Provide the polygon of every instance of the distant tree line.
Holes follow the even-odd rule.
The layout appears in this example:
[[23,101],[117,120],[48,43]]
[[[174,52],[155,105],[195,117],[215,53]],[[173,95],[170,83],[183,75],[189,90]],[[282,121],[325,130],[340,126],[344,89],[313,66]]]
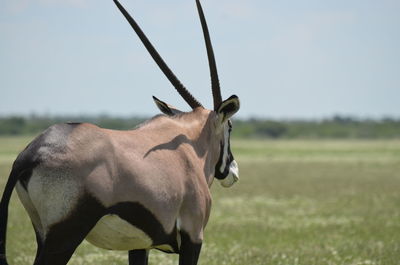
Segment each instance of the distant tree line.
[[339,116],[335,116],[331,118],[318,120],[273,120],[257,119],[239,120],[235,122],[235,136],[246,138],[285,138],[290,139],[299,138],[322,139],[334,138],[341,139],[387,139],[400,138],[400,119],[386,118],[377,120],[373,119],[359,119]]
[[126,130],[131,129],[146,120],[145,118],[135,117],[124,118],[118,117],[113,117],[105,115],[93,116],[59,116],[53,117],[32,115],[27,117],[21,116],[16,116],[0,117],[0,135],[32,135],[37,134],[54,124],[58,123],[75,122],[86,122],[93,123],[101,127],[113,129]]
[[[323,139],[328,138],[347,139],[387,139],[400,138],[400,119],[388,118],[378,119],[360,119],[349,117],[339,116],[335,116],[330,118],[318,120],[283,120],[261,119],[237,119],[233,121],[234,124],[233,137],[244,138],[270,138],[275,139],[280,138],[293,139],[298,138]],[[53,124],[67,122],[89,122],[105,128],[125,130],[132,129],[139,124],[148,118],[142,117],[133,117],[123,118],[104,115],[98,116],[79,116],[69,117],[63,116],[55,117],[37,116],[33,115],[28,117],[18,116],[0,117],[0,135],[32,135],[37,134]]]

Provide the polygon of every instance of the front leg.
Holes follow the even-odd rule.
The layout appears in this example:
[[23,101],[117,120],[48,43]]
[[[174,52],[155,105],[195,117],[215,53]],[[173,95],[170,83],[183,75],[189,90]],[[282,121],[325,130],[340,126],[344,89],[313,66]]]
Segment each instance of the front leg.
[[148,265],[148,258],[149,250],[144,250],[133,250],[129,251],[129,265]]
[[179,254],[179,265],[197,265],[201,249],[202,243],[193,243],[188,234],[183,231],[180,232],[181,240],[181,244]]

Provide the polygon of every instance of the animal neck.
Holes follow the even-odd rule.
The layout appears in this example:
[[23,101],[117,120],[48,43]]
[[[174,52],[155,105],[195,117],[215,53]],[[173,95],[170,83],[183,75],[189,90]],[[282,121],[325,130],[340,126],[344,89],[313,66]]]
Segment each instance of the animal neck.
[[209,187],[213,182],[215,166],[218,160],[220,153],[221,132],[216,132],[215,127],[215,113],[211,111],[202,108],[198,108],[191,112],[182,114],[174,117],[160,116],[156,118],[150,123],[145,125],[143,129],[149,129],[153,132],[157,132],[157,135],[162,135],[170,141],[172,139],[179,139],[179,143],[175,142],[172,144],[177,145],[185,144],[190,146],[189,150],[193,153],[188,155],[191,159],[195,159],[197,161],[192,161],[193,164],[199,165],[199,177],[205,178],[206,181]]
[[198,134],[195,138],[194,142],[198,151],[198,154],[201,154],[201,158],[204,164],[203,168],[204,176],[206,180],[209,187],[212,185],[214,178],[214,173],[215,166],[218,160],[220,152],[220,144],[221,132],[217,132],[215,126],[215,115],[213,112],[209,112],[203,119],[197,119],[201,121],[197,130]]

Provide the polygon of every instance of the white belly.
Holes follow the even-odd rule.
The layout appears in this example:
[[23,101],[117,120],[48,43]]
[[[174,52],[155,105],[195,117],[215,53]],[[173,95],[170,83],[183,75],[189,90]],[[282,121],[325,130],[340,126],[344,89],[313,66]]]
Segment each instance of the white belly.
[[116,215],[106,215],[101,218],[87,236],[85,239],[94,245],[101,248],[113,250],[124,250],[143,249],[147,249],[152,247],[152,240],[146,233],[127,222]]

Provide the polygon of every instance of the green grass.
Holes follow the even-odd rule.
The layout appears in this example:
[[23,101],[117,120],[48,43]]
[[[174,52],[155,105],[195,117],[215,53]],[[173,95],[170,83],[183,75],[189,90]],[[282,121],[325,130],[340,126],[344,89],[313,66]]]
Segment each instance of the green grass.
[[[232,265],[257,264],[288,265],[331,265],[336,264],[363,265],[379,264],[386,265],[400,264],[400,140],[360,141],[298,141],[250,141],[233,139],[233,150],[240,167],[241,181],[230,189],[224,189],[215,181],[212,189],[214,199],[211,217],[205,233],[205,241],[199,264],[215,265],[228,264]],[[35,239],[28,217],[14,193],[11,204],[7,246],[10,265],[19,264],[32,264],[35,250]],[[127,264],[127,254],[123,252],[115,252],[98,249],[84,241],[68,264]],[[17,154],[31,138],[0,138],[0,191],[3,188],[13,160]],[[151,251],[150,264],[177,264],[177,256]]]

